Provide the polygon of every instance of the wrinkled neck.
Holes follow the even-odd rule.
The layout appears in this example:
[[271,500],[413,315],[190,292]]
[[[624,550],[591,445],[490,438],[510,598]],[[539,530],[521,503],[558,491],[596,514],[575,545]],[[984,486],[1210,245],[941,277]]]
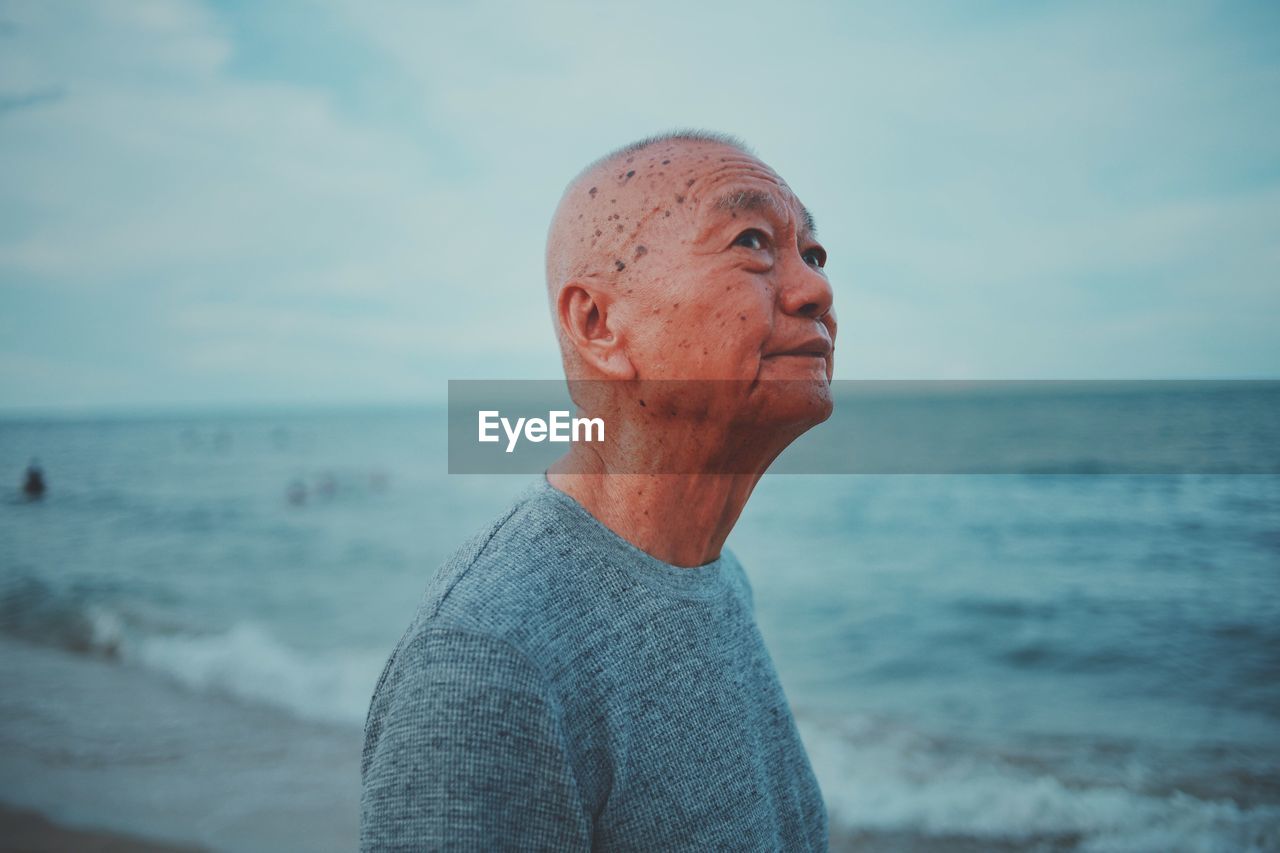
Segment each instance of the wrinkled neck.
[[760,477],[789,441],[788,435],[773,440],[733,441],[727,430],[677,423],[661,426],[627,423],[615,419],[607,425],[612,431],[606,444],[576,444],[547,471],[547,481],[576,500],[601,523],[638,548],[663,561],[680,567],[695,567],[716,560]]

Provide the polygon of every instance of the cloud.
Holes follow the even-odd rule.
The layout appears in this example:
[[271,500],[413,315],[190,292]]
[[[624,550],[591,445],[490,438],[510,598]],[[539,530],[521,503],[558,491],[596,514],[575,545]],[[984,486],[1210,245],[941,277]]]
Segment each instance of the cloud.
[[[742,134],[788,179],[819,217],[841,314],[841,377],[1275,375],[1280,348],[1260,319],[1280,310],[1274,275],[1280,204],[1277,116],[1261,106],[1280,80],[1273,16],[1225,18],[1208,7],[1036,7],[966,15],[922,7],[802,3],[781,14],[776,6],[654,3],[640,8],[594,4],[205,4],[191,0],[85,7],[46,3],[8,5],[0,62],[0,311],[23,318],[2,323],[0,394],[13,405],[65,395],[67,404],[217,400],[411,399],[441,393],[446,377],[555,376],[558,366],[541,283],[542,236],[563,184],[586,162],[613,145],[671,126],[703,126]],[[77,364],[96,382],[70,381]]]
[[55,102],[65,97],[65,91],[57,87],[53,87],[44,90],[14,94],[0,94],[0,114],[19,110],[28,109]]

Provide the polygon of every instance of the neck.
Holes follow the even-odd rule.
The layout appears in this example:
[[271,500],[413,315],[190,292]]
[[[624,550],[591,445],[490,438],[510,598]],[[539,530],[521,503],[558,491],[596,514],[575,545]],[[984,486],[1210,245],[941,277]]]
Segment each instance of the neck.
[[724,544],[758,479],[755,475],[731,474],[585,474],[560,472],[559,462],[546,473],[552,485],[571,496],[604,525],[632,544],[660,560],[681,567],[692,569],[718,559]]
[[[550,483],[576,500],[601,523],[638,548],[667,563],[686,568],[698,567],[717,559],[746,502],[767,467],[790,440],[791,436],[742,445],[745,455],[727,469],[736,473],[700,473],[700,467],[717,470],[714,465],[699,466],[699,454],[710,459],[723,442],[709,439],[704,431],[694,441],[689,434],[676,435],[664,430],[655,435],[651,424],[610,437],[608,449],[597,449],[578,443],[546,472]],[[681,448],[679,459],[672,458],[671,448]],[[667,470],[693,473],[661,473]]]

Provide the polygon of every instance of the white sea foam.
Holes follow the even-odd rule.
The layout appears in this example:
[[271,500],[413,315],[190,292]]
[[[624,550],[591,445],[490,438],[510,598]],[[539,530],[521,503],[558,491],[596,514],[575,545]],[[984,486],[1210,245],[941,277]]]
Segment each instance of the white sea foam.
[[0,631],[74,653],[115,660],[156,671],[193,689],[275,706],[304,719],[362,726],[377,676],[386,659],[387,649],[304,652],[279,640],[272,632],[257,623],[243,622],[221,633],[197,633],[153,616],[99,602],[83,603],[42,583],[27,584],[23,597],[0,614]]
[[385,651],[362,653],[343,651],[309,656],[284,644],[258,625],[243,623],[222,634],[200,635],[146,635],[123,644],[122,653],[124,659],[161,672],[193,689],[219,693],[281,708],[307,720],[362,725],[374,685],[385,658]]
[[942,743],[907,729],[862,716],[835,724],[802,719],[798,722],[834,823],[851,830],[896,831],[939,835],[954,834],[1009,840],[1051,836],[1078,836],[1080,850],[1113,853],[1136,851],[1247,851],[1280,850],[1280,807],[1243,808],[1230,801],[1208,801],[1179,792],[1167,797],[1146,794],[1116,785],[1070,786],[1052,776],[1028,770],[993,755]]
[[125,637],[124,621],[118,613],[108,608],[96,605],[92,605],[85,609],[85,617],[88,627],[88,641],[90,648],[102,654],[113,655],[118,653]]

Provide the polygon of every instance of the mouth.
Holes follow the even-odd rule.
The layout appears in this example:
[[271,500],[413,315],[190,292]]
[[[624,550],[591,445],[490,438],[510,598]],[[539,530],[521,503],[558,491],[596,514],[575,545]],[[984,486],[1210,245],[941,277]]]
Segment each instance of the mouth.
[[803,342],[792,348],[766,354],[764,358],[769,359],[787,357],[820,358],[825,359],[832,353],[832,344],[825,338],[817,337]]

